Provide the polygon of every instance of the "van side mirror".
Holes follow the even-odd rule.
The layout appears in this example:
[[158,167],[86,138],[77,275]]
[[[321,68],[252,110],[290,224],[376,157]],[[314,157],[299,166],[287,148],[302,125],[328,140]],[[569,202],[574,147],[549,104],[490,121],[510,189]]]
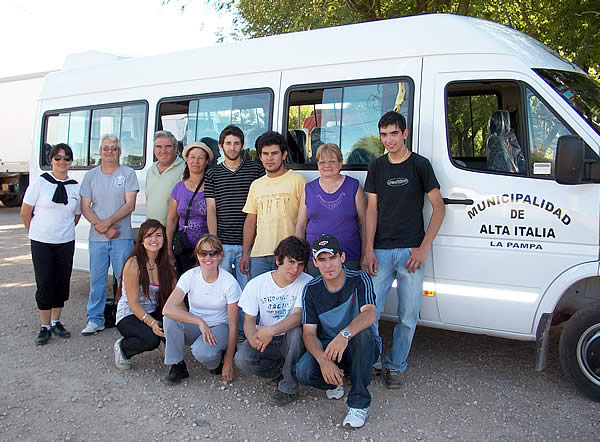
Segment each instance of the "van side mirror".
[[555,177],[557,182],[561,184],[573,185],[578,184],[595,182],[600,182],[600,163],[597,156],[584,142],[580,137],[572,135],[566,135],[560,137],[558,141],[555,160]]
[[584,158],[585,148],[583,140],[580,137],[571,135],[560,136],[557,145],[555,164],[555,177],[557,182],[561,184],[567,184],[572,185],[582,183],[584,178]]

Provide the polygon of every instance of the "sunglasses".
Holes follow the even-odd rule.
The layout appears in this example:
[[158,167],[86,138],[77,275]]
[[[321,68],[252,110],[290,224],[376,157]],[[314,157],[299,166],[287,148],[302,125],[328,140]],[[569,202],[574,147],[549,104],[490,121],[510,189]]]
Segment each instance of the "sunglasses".
[[204,257],[208,256],[212,257],[216,256],[219,252],[218,251],[213,249],[211,250],[202,250],[202,249],[198,251],[198,255],[202,257]]
[[103,146],[102,149],[105,152],[110,152],[108,151],[116,152],[119,148],[115,146]]
[[67,162],[71,162],[73,158],[69,155],[62,155],[58,154],[53,157],[54,160],[57,161],[63,160]]

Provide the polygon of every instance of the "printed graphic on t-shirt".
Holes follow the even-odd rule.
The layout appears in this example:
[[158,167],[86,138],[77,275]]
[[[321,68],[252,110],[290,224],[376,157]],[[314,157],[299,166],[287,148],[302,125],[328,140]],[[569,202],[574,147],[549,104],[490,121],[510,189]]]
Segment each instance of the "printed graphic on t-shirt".
[[123,175],[119,175],[114,178],[114,183],[116,187],[121,187],[123,186],[125,182],[125,178]]
[[285,318],[288,314],[291,308],[295,302],[295,299],[289,296],[289,294],[285,294],[283,295],[278,295],[266,296],[263,298],[263,302],[266,307],[266,312],[271,315],[275,323],[276,323]]
[[407,185],[409,183],[409,179],[407,178],[397,177],[399,178],[391,178],[387,180],[386,184],[390,187],[399,187]]
[[316,195],[316,199],[320,202],[321,206],[328,210],[328,211],[332,211],[336,209],[343,201],[346,195],[346,193],[345,192],[341,192],[341,194],[335,199],[331,201],[326,200],[320,195]]
[[284,192],[286,193],[281,193],[265,194],[257,197],[256,202],[257,208],[263,222],[273,216],[280,216],[281,214],[285,215],[288,205],[292,198],[290,193]]

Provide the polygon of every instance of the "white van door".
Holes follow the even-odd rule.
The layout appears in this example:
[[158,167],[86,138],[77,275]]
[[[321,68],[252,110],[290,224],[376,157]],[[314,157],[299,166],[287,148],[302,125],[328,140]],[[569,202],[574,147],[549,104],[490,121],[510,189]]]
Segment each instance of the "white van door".
[[[446,217],[432,249],[437,302],[442,323],[451,328],[489,330],[510,335],[533,335],[535,311],[545,290],[556,277],[573,266],[598,259],[598,193],[595,185],[565,186],[554,181],[554,154],[559,136],[577,133],[577,122],[558,101],[537,92],[545,89],[533,78],[511,72],[444,72],[446,66],[427,61],[423,77],[431,79],[431,87],[423,86],[423,112],[434,116],[431,127],[431,160],[446,202]],[[508,145],[510,154],[498,159],[498,147]]]

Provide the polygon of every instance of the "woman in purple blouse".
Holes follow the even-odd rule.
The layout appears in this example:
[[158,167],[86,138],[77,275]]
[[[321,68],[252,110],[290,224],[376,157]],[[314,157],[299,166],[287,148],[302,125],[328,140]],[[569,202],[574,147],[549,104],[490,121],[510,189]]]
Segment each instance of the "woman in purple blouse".
[[[207,165],[212,161],[213,153],[209,146],[201,142],[194,142],[185,146],[182,155],[186,163],[182,181],[176,184],[171,193],[169,204],[166,229],[167,233],[168,247],[171,259],[175,264],[179,276],[194,266],[196,262],[193,253],[194,248],[200,238],[208,233],[206,201],[204,195],[204,176]],[[188,205],[198,185],[200,187],[192,202],[190,213],[185,233],[191,247],[179,256],[174,256],[172,251],[173,237],[176,230],[184,230],[185,218]]]
[[[364,234],[366,206],[366,196],[358,180],[340,173],[343,162],[342,154],[337,144],[323,144],[317,149],[316,160],[320,174],[319,178],[305,185],[305,191],[301,199],[296,228],[296,237],[306,239],[310,245],[315,239],[323,234],[332,234],[339,240],[346,257],[345,265],[349,268],[360,269],[360,263],[362,247],[361,238]],[[314,276],[318,276],[319,272],[309,259],[308,272]]]

